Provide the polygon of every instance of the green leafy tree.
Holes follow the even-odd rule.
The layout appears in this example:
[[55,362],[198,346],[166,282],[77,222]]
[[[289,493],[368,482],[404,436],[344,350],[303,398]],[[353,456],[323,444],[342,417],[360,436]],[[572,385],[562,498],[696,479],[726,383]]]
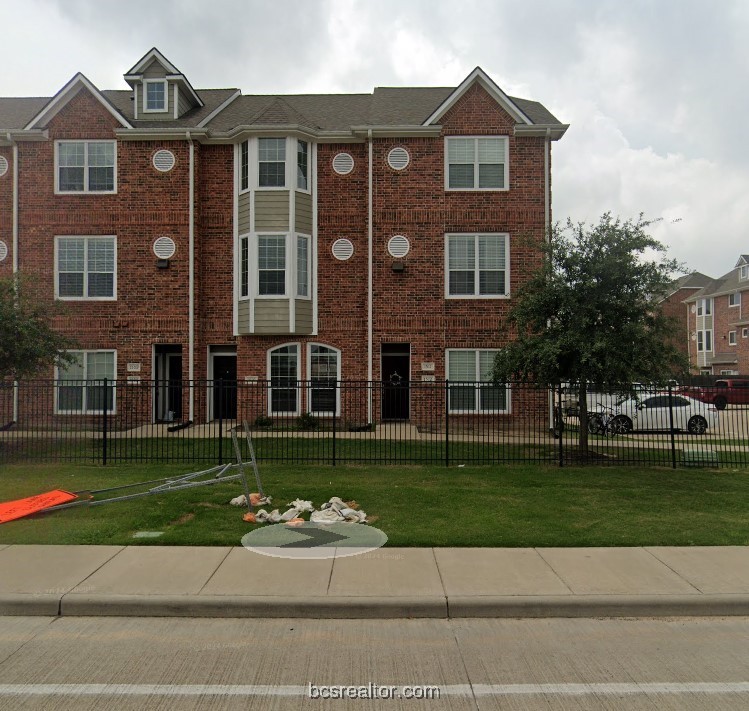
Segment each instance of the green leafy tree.
[[687,370],[686,359],[675,348],[670,338],[677,325],[657,307],[658,300],[665,294],[675,272],[684,271],[679,264],[666,256],[666,248],[646,232],[651,223],[642,219],[622,221],[606,212],[596,225],[576,224],[555,225],[543,247],[545,264],[521,289],[515,299],[504,327],[511,341],[498,353],[493,370],[494,382],[535,380],[552,384],[573,383],[579,386],[580,422],[580,449],[587,452],[587,393],[591,386],[603,389],[635,382],[659,383]]
[[64,351],[74,345],[72,341],[52,329],[51,324],[51,317],[57,313],[59,307],[40,296],[38,288],[28,280],[15,277],[0,279],[0,378],[10,378],[17,380],[33,376],[42,369],[55,363],[68,362],[72,360]]

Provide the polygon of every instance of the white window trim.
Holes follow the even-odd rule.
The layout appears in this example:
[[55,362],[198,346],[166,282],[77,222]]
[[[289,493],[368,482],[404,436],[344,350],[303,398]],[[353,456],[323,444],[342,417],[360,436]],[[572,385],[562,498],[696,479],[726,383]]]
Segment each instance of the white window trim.
[[[698,331],[697,348],[698,352],[713,352],[714,345],[713,340],[713,329],[702,329]],[[710,348],[705,347],[707,346],[708,335],[709,333]],[[700,347],[700,334],[702,337],[702,347]]]
[[749,279],[749,265],[743,265],[740,267],[739,276],[739,280],[743,281]]
[[[83,360],[84,376],[81,381],[86,381],[87,361],[86,355],[93,353],[114,353],[113,361],[114,375],[115,376],[112,380],[113,396],[112,408],[106,411],[108,415],[117,415],[117,349],[70,349],[69,353],[79,353],[83,355]],[[87,407],[87,384],[81,385],[84,389],[83,398],[84,407],[80,410],[59,410],[58,403],[59,385],[64,381],[60,379],[60,367],[55,365],[54,375],[54,379],[57,385],[54,388],[54,414],[59,415],[82,415],[101,414],[101,410],[89,410]]]
[[[510,287],[510,233],[482,233],[449,233],[445,235],[444,250],[444,289],[445,299],[456,300],[484,299],[488,300],[507,299],[511,298]],[[478,244],[478,238],[483,236],[504,237],[505,241],[505,294],[493,295],[474,294],[470,295],[453,295],[449,293],[450,284],[449,275],[449,238],[454,237],[471,237],[475,238],[476,245]],[[476,246],[474,270],[476,279],[474,288],[479,289],[479,250]]]
[[[295,191],[305,194],[312,194],[312,167],[311,163],[312,157],[312,143],[306,139],[296,138],[293,143],[294,157],[294,179],[293,183]],[[307,189],[298,187],[297,176],[297,157],[298,143],[303,142],[307,144]]]
[[[741,297],[740,292],[735,292],[729,295],[728,300],[728,304],[729,308],[739,307],[741,303]],[[731,303],[732,299],[736,299],[736,303]]]
[[311,365],[312,351],[312,346],[318,346],[330,349],[336,353],[337,357],[337,365],[336,380],[340,385],[342,368],[341,355],[341,350],[325,343],[315,342],[309,342],[307,345],[307,356],[306,369],[308,385],[307,390],[307,411],[311,412],[315,417],[323,418],[328,417],[340,417],[340,412],[341,390],[340,386],[336,386],[336,394],[335,413],[325,412],[312,412],[311,408],[312,398],[312,379],[311,375],[312,371]]
[[[167,79],[143,79],[143,89],[142,93],[143,97],[142,104],[142,109],[143,113],[168,113],[169,109],[169,89]],[[162,84],[164,88],[164,108],[152,109],[147,108],[148,84]]]
[[[252,282],[252,238],[251,234],[247,233],[238,236],[238,243],[237,262],[238,266],[237,291],[238,299],[243,301],[252,298],[251,284]],[[242,294],[242,243],[247,240],[247,294]]]
[[[506,395],[506,409],[502,410],[483,410],[479,409],[480,399],[480,388],[482,383],[491,384],[491,381],[476,381],[476,397],[477,409],[471,410],[459,410],[449,409],[449,414],[465,414],[470,415],[493,414],[511,414],[512,409],[511,404],[511,386],[505,385]],[[448,377],[449,373],[450,352],[471,352],[475,353],[476,363],[476,373],[480,376],[480,352],[498,353],[500,349],[492,348],[450,348],[445,350],[445,375],[448,382],[448,392],[449,390],[450,382]]]
[[728,344],[732,346],[736,346],[737,344],[737,333],[734,329],[733,331],[729,331],[728,336]]
[[[287,232],[269,232],[251,234],[250,260],[250,270],[249,275],[251,284],[253,275],[254,275],[254,288],[250,286],[250,292],[254,298],[263,300],[284,299],[289,299],[292,292],[290,283],[292,278],[290,272],[294,272],[294,282],[295,280],[295,269],[290,270],[290,265],[295,267],[295,255],[292,254],[292,243],[295,250],[296,244],[295,239],[290,239],[291,235]],[[284,294],[259,294],[259,281],[259,242],[261,237],[285,237]]]
[[[294,287],[295,299],[308,301],[312,300],[312,239],[311,235],[296,232],[294,242]],[[298,294],[298,258],[297,260],[299,238],[305,238],[307,241],[307,289],[308,293],[306,296]]]
[[[57,235],[54,239],[54,287],[55,299],[62,301],[111,302],[117,300],[117,275],[118,269],[117,240],[116,235]],[[111,297],[83,296],[78,297],[68,296],[60,296],[59,291],[59,249],[60,241],[64,239],[81,239],[85,240],[86,245],[84,253],[84,290],[87,290],[87,282],[88,266],[87,259],[89,239],[100,239],[103,238],[113,239],[114,249],[113,294]]]
[[[60,139],[55,140],[54,161],[54,195],[105,195],[117,193],[117,176],[118,172],[117,167],[118,158],[117,151],[117,141],[105,139],[96,139],[92,140],[82,139]],[[83,143],[85,147],[84,152],[85,157],[84,162],[84,189],[80,191],[70,190],[61,190],[59,186],[59,173],[60,169],[59,160],[59,145],[62,143]],[[105,143],[113,144],[114,148],[113,179],[113,190],[95,190],[93,191],[88,189],[89,178],[88,151],[88,144]]]
[[[479,136],[469,135],[451,135],[444,138],[444,182],[445,190],[451,192],[507,192],[510,188],[510,180],[509,165],[510,161],[509,150],[509,137],[501,135],[483,135]],[[477,186],[479,179],[478,144],[479,139],[501,139],[505,144],[504,181],[504,187],[498,188],[481,188]],[[475,139],[476,151],[475,149],[474,172],[474,186],[469,188],[457,188],[449,186],[449,154],[448,143],[450,139]]]
[[[293,161],[289,159],[291,140],[289,137],[279,136],[260,136],[254,139],[255,149],[252,155],[254,162],[254,183],[256,191],[273,191],[290,190],[289,185],[296,186],[296,141],[293,142]],[[261,139],[277,139],[285,141],[284,178],[284,185],[280,186],[260,186],[260,153],[259,148]],[[289,177],[293,166],[293,180]]]
[[742,330],[742,338],[746,338],[749,337],[749,328],[745,327],[743,327]]
[[[238,177],[238,194],[242,195],[251,191],[252,185],[252,169],[251,171],[252,156],[251,141],[248,139],[239,143],[237,153]],[[247,187],[242,188],[242,147],[245,143],[247,146]]]
[[[287,342],[278,344],[267,350],[266,355],[266,367],[268,394],[267,401],[268,417],[291,416],[299,416],[301,413],[301,402],[303,389],[299,384],[301,381],[301,369],[302,361],[301,346],[299,342]],[[297,384],[295,388],[297,392],[295,411],[272,411],[272,392],[273,388],[272,381],[271,358],[272,352],[285,347],[296,347],[297,351]]]

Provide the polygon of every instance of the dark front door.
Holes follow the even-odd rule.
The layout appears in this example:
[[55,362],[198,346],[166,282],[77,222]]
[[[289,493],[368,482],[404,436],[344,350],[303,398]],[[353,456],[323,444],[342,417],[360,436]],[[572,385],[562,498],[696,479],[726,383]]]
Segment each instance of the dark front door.
[[381,358],[382,390],[382,420],[408,420],[410,415],[409,407],[410,397],[410,344],[383,344]]
[[214,381],[213,394],[213,419],[236,419],[237,413],[237,360],[235,355],[213,355],[213,377]]

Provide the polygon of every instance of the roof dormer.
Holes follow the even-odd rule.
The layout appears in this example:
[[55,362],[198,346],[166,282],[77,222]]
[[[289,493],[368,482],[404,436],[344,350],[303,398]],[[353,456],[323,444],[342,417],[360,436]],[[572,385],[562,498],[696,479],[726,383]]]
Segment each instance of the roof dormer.
[[125,81],[133,88],[134,110],[134,119],[139,120],[176,120],[195,107],[202,107],[204,104],[185,76],[154,47],[136,63],[125,75]]
[[749,255],[741,255],[736,264],[734,268],[739,270],[739,281],[744,281],[749,280]]

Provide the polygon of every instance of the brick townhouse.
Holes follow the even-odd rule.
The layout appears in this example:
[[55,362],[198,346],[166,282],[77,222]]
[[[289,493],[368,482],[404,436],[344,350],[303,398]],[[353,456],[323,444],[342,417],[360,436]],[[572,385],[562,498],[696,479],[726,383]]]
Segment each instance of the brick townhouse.
[[685,300],[688,317],[688,337],[690,364],[701,373],[715,375],[736,375],[749,373],[749,255],[741,255],[732,270],[717,279],[711,279],[699,290]]
[[[459,86],[442,88],[376,88],[371,94],[321,95],[244,95],[237,89],[194,89],[186,76],[154,48],[125,73],[126,90],[100,90],[79,73],[51,98],[0,98],[0,275],[28,274],[50,298],[65,302],[54,326],[78,340],[77,362],[68,369],[40,374],[65,381],[50,406],[58,414],[92,411],[101,406],[84,381],[105,377],[121,381],[109,402],[115,412],[128,382],[171,381],[172,385],[154,388],[151,419],[212,420],[220,406],[230,418],[238,404],[199,398],[193,388],[178,386],[178,381],[270,382],[266,414],[335,413],[342,406],[324,385],[332,379],[397,383],[405,395],[387,404],[370,397],[368,420],[415,418],[417,403],[407,384],[433,380],[483,381],[502,340],[499,327],[518,288],[541,261],[535,242],[543,240],[551,217],[551,142],[560,139],[568,128],[538,102],[509,97],[478,67]],[[459,413],[516,413],[521,406],[507,388],[455,388],[449,407]],[[312,387],[296,387],[297,380],[313,380]]]

